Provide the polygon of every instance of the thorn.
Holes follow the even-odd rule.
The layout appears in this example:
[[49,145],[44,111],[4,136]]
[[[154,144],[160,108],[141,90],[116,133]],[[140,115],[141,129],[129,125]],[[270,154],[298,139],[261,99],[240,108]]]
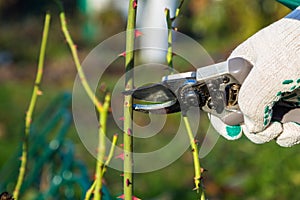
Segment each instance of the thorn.
[[125,51],[120,54],[119,55],[119,56],[126,57],[126,51]]
[[119,175],[123,177],[124,175],[125,174],[121,174]]
[[137,30],[135,30],[135,38],[137,38],[143,35],[141,31]]
[[121,145],[120,143],[120,147],[124,147],[124,146],[123,142]]
[[124,116],[123,116],[119,118],[119,121],[124,121]]
[[78,46],[74,44],[75,45],[73,45],[76,50]]
[[127,132],[128,136],[131,136],[132,134],[132,132],[130,128],[128,128]]
[[202,173],[207,171],[209,171],[203,168],[201,168],[200,171]]
[[114,158],[119,159],[117,158],[124,160],[124,153],[122,153],[120,154]]
[[137,7],[137,0],[134,0],[133,3],[133,9],[136,9]]
[[40,90],[37,90],[37,95],[40,96],[44,93]]
[[129,179],[126,179],[126,185],[127,187],[132,184]]

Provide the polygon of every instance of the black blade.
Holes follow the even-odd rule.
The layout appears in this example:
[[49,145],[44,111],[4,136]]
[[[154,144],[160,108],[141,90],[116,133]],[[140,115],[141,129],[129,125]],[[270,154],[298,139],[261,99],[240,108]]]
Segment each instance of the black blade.
[[143,86],[136,89],[132,91],[127,91],[123,93],[126,95],[132,95],[134,99],[145,101],[152,103],[160,103],[172,101],[176,101],[177,98],[176,97],[172,91],[164,85],[162,84],[152,84],[154,85]]

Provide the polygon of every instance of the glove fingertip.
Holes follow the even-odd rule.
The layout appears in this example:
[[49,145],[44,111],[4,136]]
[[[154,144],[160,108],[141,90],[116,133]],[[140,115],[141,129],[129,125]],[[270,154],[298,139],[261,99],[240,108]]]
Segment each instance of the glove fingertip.
[[209,115],[209,119],[210,119],[212,125],[217,132],[221,135],[228,140],[234,140],[239,139],[242,135],[242,129],[240,125],[231,126],[226,124],[221,120],[217,117],[212,115]]
[[245,124],[244,126],[243,124],[243,131],[246,137],[251,141],[256,144],[262,144],[270,141],[278,137],[282,132],[283,128],[282,129],[282,124],[279,122],[272,122],[267,128],[260,132],[250,132]]
[[230,140],[235,140],[241,137],[242,135],[242,129],[240,125],[230,126],[228,125],[224,128],[226,128],[226,136],[227,136],[226,138]]
[[283,132],[277,137],[276,142],[279,145],[283,147],[291,147],[295,145],[300,143],[300,125],[297,123],[292,122],[288,122],[288,123],[283,124]]

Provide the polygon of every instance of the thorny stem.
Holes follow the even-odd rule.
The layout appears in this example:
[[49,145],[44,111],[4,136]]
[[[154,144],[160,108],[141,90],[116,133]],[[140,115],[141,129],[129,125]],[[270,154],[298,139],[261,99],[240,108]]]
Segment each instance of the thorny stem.
[[14,200],[18,200],[21,187],[23,183],[24,178],[27,164],[28,148],[28,138],[30,134],[30,131],[32,119],[32,115],[36,104],[37,98],[38,96],[42,94],[42,93],[39,86],[43,75],[44,61],[47,42],[51,17],[49,13],[47,13],[45,17],[43,32],[42,40],[40,50],[39,58],[38,62],[38,66],[35,83],[32,94],[30,102],[28,109],[26,113],[25,122],[25,130],[24,141],[22,147],[21,164],[19,169],[19,173],[16,186],[15,187],[13,194]]
[[69,33],[64,12],[60,12],[60,19],[62,31],[68,44],[71,51],[80,80],[88,96],[95,106],[100,115],[99,118],[99,124],[98,135],[99,133],[98,151],[96,169],[96,177],[95,181],[87,192],[86,199],[89,199],[94,190],[94,199],[99,200],[101,199],[102,178],[103,176],[104,161],[106,146],[105,148],[106,127],[107,115],[109,107],[110,95],[106,95],[104,105],[102,105],[91,89],[87,81],[81,65],[79,59],[76,45],[74,43]]
[[183,116],[183,118],[185,125],[190,141],[191,148],[192,150],[193,159],[194,163],[194,167],[195,175],[194,180],[195,186],[194,191],[195,189],[198,193],[199,191],[199,187],[201,183],[200,182],[201,174],[201,170],[199,158],[198,151],[197,143],[195,141],[190,125],[189,121],[187,116]]
[[61,28],[65,38],[68,44],[71,51],[80,80],[88,96],[96,107],[97,111],[100,113],[101,113],[103,109],[102,105],[95,95],[91,88],[90,87],[87,81],[78,56],[77,47],[74,43],[70,35],[68,30],[66,21],[65,14],[64,12],[61,12],[60,15]]
[[[124,100],[124,164],[123,168],[124,172],[123,186],[124,198],[126,200],[132,200],[133,194],[133,154],[132,156],[133,148],[133,124],[132,120],[133,116],[132,105],[132,95],[125,95]],[[130,0],[129,3],[127,24],[126,33],[126,45],[125,68],[126,73],[125,80],[125,91],[132,90],[134,85],[133,80],[134,57],[134,47],[135,31],[134,31],[136,23],[137,0]]]
[[[103,168],[101,174],[102,172],[102,178],[105,172],[106,172],[106,168],[109,164],[113,156],[117,141],[118,137],[118,136],[116,133],[113,137],[112,144],[112,146],[111,146],[109,154]],[[87,190],[84,200],[88,200],[90,199],[92,194],[95,189],[97,181],[95,180],[89,189]]]
[[[187,115],[183,115],[183,118],[188,135],[190,142],[190,146],[191,144],[193,158],[195,175],[194,180],[195,187],[194,189],[198,192],[199,192],[201,184],[201,170],[199,157],[198,152],[198,148],[193,135]],[[181,8],[183,4],[184,0],[181,0],[179,5],[177,9],[176,8],[175,17],[171,18],[169,9],[165,9],[165,12],[168,30],[168,51],[166,57],[168,66],[173,69],[173,60],[172,39],[173,39],[172,32],[173,28],[172,25],[174,21],[178,16]],[[205,194],[202,188],[201,193],[201,200],[205,200]],[[176,27],[175,30],[177,30]]]
[[96,183],[94,194],[94,199],[96,200],[100,200],[102,195],[101,196],[102,181],[103,175],[102,171],[104,167],[104,160],[106,148],[106,144],[105,142],[106,136],[106,132],[107,116],[109,108],[110,100],[110,95],[106,95],[105,98],[105,102],[104,102],[102,111],[98,114],[100,114],[99,118],[100,124],[99,122],[98,138],[99,136],[98,147],[98,151],[96,167],[96,173],[95,177]]

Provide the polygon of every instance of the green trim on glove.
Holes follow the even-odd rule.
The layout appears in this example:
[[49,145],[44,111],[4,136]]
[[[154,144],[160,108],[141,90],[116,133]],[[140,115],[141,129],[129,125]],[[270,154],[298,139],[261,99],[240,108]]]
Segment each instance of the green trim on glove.
[[291,9],[293,10],[297,8],[299,5],[300,7],[300,0],[276,0],[279,2]]
[[235,125],[237,126],[226,126],[227,135],[232,138],[234,138],[240,135],[238,134],[241,134],[242,130],[240,125]]

